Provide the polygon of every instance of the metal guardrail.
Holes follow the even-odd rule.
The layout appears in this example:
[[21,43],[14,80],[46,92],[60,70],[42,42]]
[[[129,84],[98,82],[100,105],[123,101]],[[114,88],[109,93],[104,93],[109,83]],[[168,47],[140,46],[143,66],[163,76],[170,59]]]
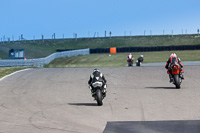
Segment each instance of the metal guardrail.
[[88,49],[79,49],[81,50],[76,50],[61,52],[57,52],[50,55],[44,58],[33,59],[29,59],[23,60],[25,59],[20,59],[4,60],[0,60],[0,67],[14,67],[18,66],[31,67],[42,67],[46,64],[48,64],[53,60],[57,58],[66,57],[70,57],[80,55],[85,55],[90,54],[90,50]]

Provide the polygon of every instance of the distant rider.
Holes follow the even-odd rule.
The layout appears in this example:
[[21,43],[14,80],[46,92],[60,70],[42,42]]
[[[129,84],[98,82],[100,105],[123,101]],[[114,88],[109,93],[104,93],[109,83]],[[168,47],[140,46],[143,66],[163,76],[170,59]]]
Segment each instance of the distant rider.
[[131,53],[129,53],[127,60],[127,62],[133,61],[134,59]]
[[170,82],[174,81],[173,80],[172,73],[171,75],[171,70],[169,68],[170,64],[175,62],[179,63],[179,64],[181,68],[180,77],[183,79],[184,79],[184,77],[182,73],[185,71],[182,69],[183,68],[183,64],[181,62],[180,57],[179,59],[175,53],[172,53],[169,58],[167,62],[166,63],[165,68],[168,69],[167,73],[169,74]]
[[[101,71],[100,73],[100,70],[96,68],[92,71],[94,72],[90,75],[90,78],[88,82],[89,86],[90,90],[91,88],[91,93],[93,96],[93,89],[94,89],[92,85],[94,83],[98,81],[102,82],[103,84],[103,93],[106,97],[106,91],[107,93],[106,89],[107,85],[106,84],[107,81],[106,81],[105,77]],[[98,77],[100,78],[95,78]]]
[[143,62],[143,55],[142,55],[137,59],[138,61],[139,62]]

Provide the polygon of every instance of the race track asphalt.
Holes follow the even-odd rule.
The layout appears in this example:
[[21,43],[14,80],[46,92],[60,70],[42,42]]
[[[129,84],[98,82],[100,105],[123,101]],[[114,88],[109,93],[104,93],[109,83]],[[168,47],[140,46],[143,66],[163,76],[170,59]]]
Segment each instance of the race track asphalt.
[[[179,128],[182,132],[184,126],[191,125],[185,130],[191,130],[190,133],[199,133],[200,130],[195,123],[199,123],[200,117],[200,84],[199,80],[200,76],[200,66],[184,66],[185,74],[184,72],[185,79],[181,85],[181,89],[175,89],[175,86],[169,82],[168,76],[163,66],[151,67],[143,67],[129,67],[99,68],[105,75],[108,82],[107,92],[107,96],[104,100],[103,106],[97,106],[96,103],[91,96],[87,83],[89,76],[92,72],[93,68],[51,68],[31,69],[17,73],[0,81],[0,133],[103,133],[132,132],[163,133],[162,129],[167,133],[169,133],[165,130],[175,128],[172,132],[179,133]],[[166,128],[171,123],[179,123],[174,127]],[[164,123],[165,128],[154,128],[157,124],[163,126]],[[170,123],[168,125],[164,122]],[[146,122],[146,127],[144,122]]]

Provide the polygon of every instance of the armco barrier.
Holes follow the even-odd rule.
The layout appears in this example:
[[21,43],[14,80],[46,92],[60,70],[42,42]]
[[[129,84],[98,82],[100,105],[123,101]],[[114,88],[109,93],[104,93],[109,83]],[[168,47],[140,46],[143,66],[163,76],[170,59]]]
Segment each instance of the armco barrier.
[[42,66],[51,62],[51,61],[57,58],[66,57],[68,57],[80,55],[85,55],[90,54],[90,50],[88,49],[79,49],[81,50],[77,50],[61,52],[54,53],[44,58],[32,59],[26,59],[28,60],[21,59],[5,60],[0,60],[0,67],[7,67],[5,66],[12,67],[16,66],[33,67],[44,67]]

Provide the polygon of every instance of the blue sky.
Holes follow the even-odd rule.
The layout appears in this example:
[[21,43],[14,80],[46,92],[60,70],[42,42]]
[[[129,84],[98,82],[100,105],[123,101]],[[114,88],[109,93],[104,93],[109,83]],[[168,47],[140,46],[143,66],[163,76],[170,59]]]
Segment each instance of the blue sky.
[[57,38],[63,38],[63,34],[65,38],[73,38],[74,33],[77,33],[78,37],[92,37],[96,36],[103,37],[107,30],[107,37],[110,31],[112,32],[112,36],[137,35],[147,35],[153,35],[172,34],[180,34],[184,33],[190,34],[197,33],[197,29],[200,28],[200,0],[0,0],[0,38],[6,38],[10,37],[11,39],[17,40],[22,33],[25,39],[33,39],[34,37],[37,39],[41,38],[41,35],[44,35],[44,38],[52,38],[52,34],[55,33]]

